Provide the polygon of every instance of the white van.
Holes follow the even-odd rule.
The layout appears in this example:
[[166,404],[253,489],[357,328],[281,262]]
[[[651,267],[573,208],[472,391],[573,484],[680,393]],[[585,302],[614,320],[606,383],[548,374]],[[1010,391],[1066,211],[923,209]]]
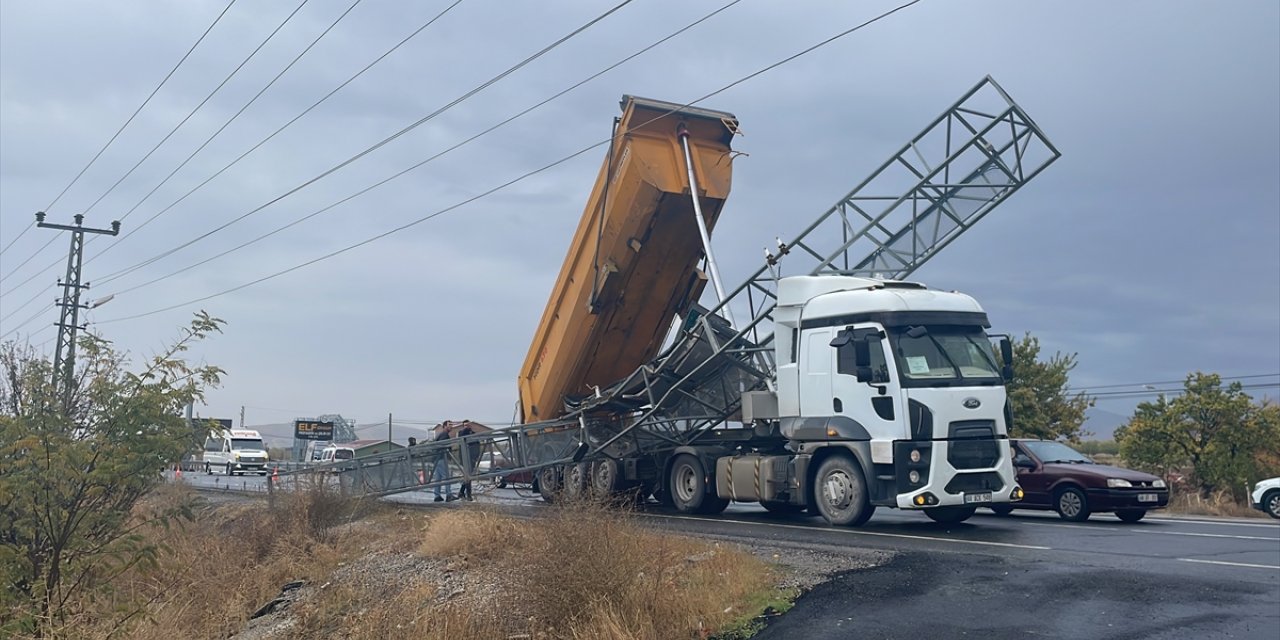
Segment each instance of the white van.
[[241,473],[256,472],[260,475],[266,475],[269,456],[261,436],[258,432],[253,430],[234,429],[228,430],[224,429],[210,432],[205,442],[202,459],[205,473],[210,474],[216,470],[224,472],[228,476]]

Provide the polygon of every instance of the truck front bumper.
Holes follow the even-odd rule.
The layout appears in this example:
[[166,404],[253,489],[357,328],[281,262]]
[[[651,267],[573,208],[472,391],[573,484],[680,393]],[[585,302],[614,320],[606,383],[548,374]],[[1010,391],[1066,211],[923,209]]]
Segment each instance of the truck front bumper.
[[[952,442],[941,440],[929,442],[896,442],[895,455],[896,465],[899,469],[897,505],[901,509],[924,509],[942,506],[980,506],[1016,502],[1022,499],[1023,491],[1017,484],[1008,452],[1007,440],[998,439],[989,442],[994,445],[987,457],[967,455],[963,456],[949,455]],[[920,483],[910,482],[910,469],[921,473]],[[912,451],[919,451],[921,460],[912,463]],[[972,447],[974,441],[967,441],[962,445]]]

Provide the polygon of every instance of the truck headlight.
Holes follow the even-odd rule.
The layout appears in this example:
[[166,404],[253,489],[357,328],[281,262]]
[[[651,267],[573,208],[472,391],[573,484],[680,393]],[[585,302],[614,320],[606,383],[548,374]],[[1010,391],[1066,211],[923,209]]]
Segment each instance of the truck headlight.
[[910,461],[913,463],[919,463],[922,457],[920,451],[917,449],[913,449],[909,455]]
[[1128,480],[1115,478],[1107,478],[1107,486],[1110,488],[1128,488],[1132,487],[1132,483]]
[[1158,488],[1166,488],[1166,482],[1162,479],[1156,479],[1152,484],[1153,487]]
[[908,477],[909,481],[913,484],[919,484],[921,477],[918,471],[913,470],[909,472]]

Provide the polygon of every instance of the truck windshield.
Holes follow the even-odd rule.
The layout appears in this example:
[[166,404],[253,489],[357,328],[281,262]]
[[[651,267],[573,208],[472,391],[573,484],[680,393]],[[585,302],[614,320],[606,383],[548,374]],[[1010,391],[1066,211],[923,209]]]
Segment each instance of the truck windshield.
[[231,445],[232,450],[265,450],[262,439],[247,439],[233,438]]
[[957,326],[928,326],[922,331],[910,331],[919,335],[913,338],[906,329],[894,332],[894,347],[903,381],[906,386],[952,386],[963,380],[965,384],[1000,384],[1001,378],[990,344],[983,330],[979,327]]

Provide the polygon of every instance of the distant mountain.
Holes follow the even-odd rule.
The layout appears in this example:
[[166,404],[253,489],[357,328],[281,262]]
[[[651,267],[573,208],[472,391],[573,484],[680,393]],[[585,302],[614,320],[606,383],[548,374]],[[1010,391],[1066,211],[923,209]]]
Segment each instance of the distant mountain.
[[1130,417],[1095,407],[1086,410],[1086,420],[1083,426],[1084,430],[1092,433],[1085,439],[1103,441],[1113,439],[1115,430],[1129,421]]

